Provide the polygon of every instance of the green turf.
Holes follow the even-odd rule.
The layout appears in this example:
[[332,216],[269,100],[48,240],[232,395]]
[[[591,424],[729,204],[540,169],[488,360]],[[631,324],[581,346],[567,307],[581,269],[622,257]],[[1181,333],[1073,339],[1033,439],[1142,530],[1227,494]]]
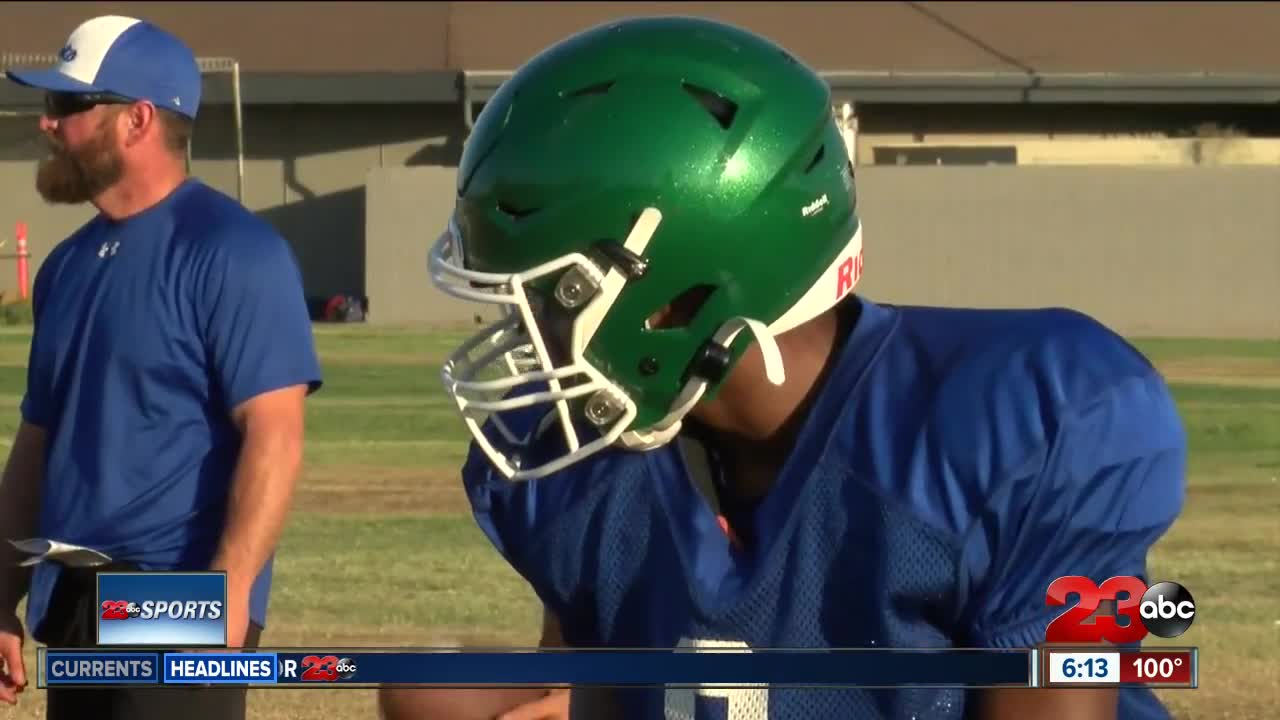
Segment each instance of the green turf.
[[1133,344],[1156,363],[1178,359],[1197,359],[1209,357],[1258,358],[1273,360],[1280,359],[1280,340],[1218,340],[1143,338],[1132,340]]
[[[326,327],[316,330],[328,384],[309,404],[306,474],[279,555],[267,643],[278,645],[355,644],[398,646],[449,643],[533,643],[537,634],[537,606],[534,598],[483,537],[468,515],[455,475],[465,449],[465,436],[438,384],[437,364],[462,333],[416,333],[359,327]],[[1191,632],[1176,643],[1202,647],[1202,689],[1163,693],[1182,718],[1273,718],[1280,693],[1280,609],[1275,601],[1280,555],[1280,342],[1141,340],[1135,343],[1168,373],[1190,437],[1192,475],[1185,514],[1153,553],[1152,570],[1155,577],[1179,580],[1193,591],[1201,611]],[[374,718],[368,692],[301,693],[254,691],[251,716],[272,720],[321,716]],[[15,409],[25,383],[26,334],[0,327],[0,401]],[[42,705],[38,692],[13,717],[38,718]],[[17,413],[0,414],[0,442],[8,443]]]

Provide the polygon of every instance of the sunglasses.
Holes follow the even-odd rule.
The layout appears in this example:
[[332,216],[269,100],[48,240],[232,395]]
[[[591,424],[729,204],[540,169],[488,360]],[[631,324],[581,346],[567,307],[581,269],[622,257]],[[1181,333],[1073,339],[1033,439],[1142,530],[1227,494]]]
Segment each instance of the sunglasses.
[[64,118],[84,112],[100,105],[132,104],[136,100],[112,93],[86,93],[50,92],[45,94],[45,114],[51,118]]

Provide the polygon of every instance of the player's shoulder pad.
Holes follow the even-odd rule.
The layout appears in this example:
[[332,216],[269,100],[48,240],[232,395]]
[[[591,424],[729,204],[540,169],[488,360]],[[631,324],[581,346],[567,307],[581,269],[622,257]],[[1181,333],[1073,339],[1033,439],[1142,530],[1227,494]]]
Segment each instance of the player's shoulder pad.
[[1167,418],[1173,405],[1166,386],[1148,359],[1122,337],[1092,317],[1073,310],[1056,308],[1026,311],[991,311],[969,322],[970,335],[950,355],[935,395],[930,431],[947,461],[981,484],[979,495],[993,490],[985,485],[1022,473],[1044,459],[1064,423],[1122,395],[1134,397],[1126,407],[1140,418],[1145,412]]
[[1052,308],[1040,310],[1007,312],[994,315],[992,321],[974,326],[979,330],[968,341],[968,351],[960,354],[948,382],[949,390],[978,395],[996,408],[1035,406],[1038,412],[1053,415],[1088,402],[1131,379],[1143,379],[1159,375],[1147,358],[1125,339],[1093,317],[1074,310]]

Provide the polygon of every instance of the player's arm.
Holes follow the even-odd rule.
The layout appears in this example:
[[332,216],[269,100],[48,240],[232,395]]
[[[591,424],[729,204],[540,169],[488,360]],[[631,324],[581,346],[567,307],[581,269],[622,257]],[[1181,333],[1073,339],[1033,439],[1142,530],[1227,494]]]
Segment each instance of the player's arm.
[[221,238],[204,270],[200,308],[203,335],[211,371],[231,419],[240,433],[240,449],[228,490],[227,516],[210,569],[227,572],[229,643],[240,644],[248,627],[248,606],[254,582],[272,556],[283,528],[303,459],[305,397],[321,385],[321,376],[299,270],[284,238],[251,226],[240,234]]
[[[1083,575],[1099,584],[1113,576],[1131,575],[1146,579],[1147,553],[1180,514],[1185,491],[1186,437],[1174,403],[1163,381],[1154,376],[1125,382],[1078,413],[1063,418],[1039,468],[994,493],[989,510],[969,533],[964,560],[972,585],[969,645],[981,647],[1043,647],[1047,625],[1063,610],[1046,604],[1046,589],[1058,576]],[[1117,689],[1021,690],[981,690],[976,697],[979,720],[1009,720],[1032,717],[1042,720],[1114,720],[1118,709]]]
[[974,717],[978,720],[1024,720],[1028,718],[1051,720],[1114,720],[1117,716],[1119,699],[1117,689],[1007,689],[985,690],[978,695]]
[[[499,716],[499,720],[569,720],[570,689],[566,687],[544,691],[538,690],[541,696],[528,702],[524,702]],[[552,610],[544,606],[540,646],[546,648],[560,648],[567,647],[560,622]]]
[[[569,720],[573,718],[611,718],[622,717],[621,708],[611,688],[583,687],[554,689],[544,697],[517,707],[500,716],[499,720]],[[541,647],[567,647],[558,618],[548,609],[544,609],[544,620]]]
[[[569,713],[568,689],[549,692],[535,688],[418,689],[406,688],[380,688],[378,692],[378,707],[380,720],[419,720],[423,718],[446,720],[567,720]],[[540,647],[564,647],[565,643],[559,621],[550,610],[544,608]],[[614,716],[587,714],[587,718]]]

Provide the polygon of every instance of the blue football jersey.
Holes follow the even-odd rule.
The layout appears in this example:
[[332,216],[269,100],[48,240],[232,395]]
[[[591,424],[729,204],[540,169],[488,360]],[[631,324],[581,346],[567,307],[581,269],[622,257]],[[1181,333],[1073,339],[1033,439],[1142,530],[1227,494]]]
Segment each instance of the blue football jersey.
[[[692,474],[680,442],[647,452],[608,451],[541,480],[513,483],[503,479],[474,446],[462,474],[476,518],[492,542],[560,620],[567,643],[581,647],[670,647],[686,646],[926,648],[1035,646],[1060,608],[1046,607],[1045,588],[1062,575],[1145,577],[1147,551],[1178,516],[1184,496],[1186,440],[1174,403],[1162,378],[1134,348],[1095,321],[1070,310],[982,310],[894,307],[860,299],[861,313],[775,484],[752,513],[755,541],[743,551],[734,546]],[[972,704],[966,691],[953,689],[759,689],[694,691],[656,688],[617,691],[624,717],[640,719],[760,720],[960,718]],[[1127,720],[1168,717],[1149,691],[1122,691],[1120,719]]]

